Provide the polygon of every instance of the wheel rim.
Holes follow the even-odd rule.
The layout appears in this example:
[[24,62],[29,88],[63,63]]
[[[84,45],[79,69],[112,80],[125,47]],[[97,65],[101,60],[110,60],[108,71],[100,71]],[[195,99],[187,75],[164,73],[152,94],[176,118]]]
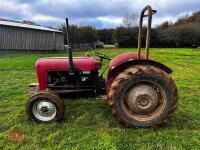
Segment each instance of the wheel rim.
[[39,101],[35,103],[34,102],[33,108],[32,110],[35,117],[40,120],[46,122],[50,121],[55,118],[57,110],[55,105],[51,102],[48,100],[41,100]]
[[134,85],[129,88],[126,93],[123,100],[123,108],[126,114],[127,114],[132,118],[139,121],[148,121],[153,119],[157,117],[162,113],[165,108],[167,101],[167,97],[163,88],[161,88],[161,86],[154,82],[146,81],[143,82],[138,84],[136,84]]

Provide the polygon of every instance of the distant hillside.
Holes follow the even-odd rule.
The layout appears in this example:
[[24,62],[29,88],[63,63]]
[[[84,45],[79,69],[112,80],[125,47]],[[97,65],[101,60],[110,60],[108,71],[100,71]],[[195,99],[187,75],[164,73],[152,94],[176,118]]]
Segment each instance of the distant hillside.
[[200,23],[200,11],[196,11],[198,12],[194,12],[191,16],[187,15],[184,16],[178,19],[176,23],[173,25],[177,25],[189,23]]

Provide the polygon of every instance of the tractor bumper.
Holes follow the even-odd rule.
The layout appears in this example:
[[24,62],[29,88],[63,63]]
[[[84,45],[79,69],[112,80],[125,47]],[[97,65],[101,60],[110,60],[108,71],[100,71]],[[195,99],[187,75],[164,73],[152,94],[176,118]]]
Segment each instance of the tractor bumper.
[[29,95],[30,97],[37,93],[39,90],[39,84],[37,83],[34,83],[30,84],[28,88],[29,92]]

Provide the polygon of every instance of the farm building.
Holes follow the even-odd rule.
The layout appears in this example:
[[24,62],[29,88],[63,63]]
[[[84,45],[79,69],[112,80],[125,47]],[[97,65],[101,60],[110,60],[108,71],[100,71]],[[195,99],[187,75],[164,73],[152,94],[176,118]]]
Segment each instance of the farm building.
[[63,32],[45,27],[39,26],[40,25],[35,25],[25,22],[12,21],[10,20],[0,19],[0,50],[63,50],[64,48],[64,36]]

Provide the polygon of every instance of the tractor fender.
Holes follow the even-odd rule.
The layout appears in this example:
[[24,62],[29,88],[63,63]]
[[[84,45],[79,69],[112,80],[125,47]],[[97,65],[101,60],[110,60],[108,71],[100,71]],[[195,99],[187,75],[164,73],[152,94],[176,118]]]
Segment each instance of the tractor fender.
[[170,74],[174,71],[165,65],[159,62],[152,60],[144,60],[146,59],[136,60],[130,59],[124,62],[122,62],[114,66],[110,67],[109,67],[107,79],[106,84],[107,88],[109,88],[111,84],[114,79],[118,74],[119,73],[126,69],[130,66],[137,65],[149,65],[159,68],[169,74]]

